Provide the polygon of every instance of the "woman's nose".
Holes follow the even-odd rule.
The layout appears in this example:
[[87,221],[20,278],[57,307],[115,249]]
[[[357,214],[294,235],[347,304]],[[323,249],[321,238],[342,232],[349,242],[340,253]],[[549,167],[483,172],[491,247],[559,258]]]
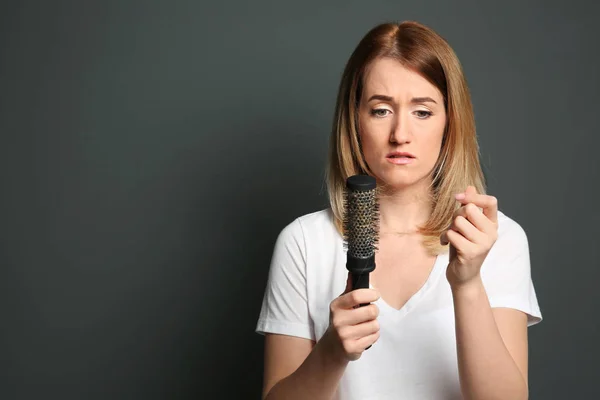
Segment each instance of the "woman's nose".
[[390,133],[390,143],[405,143],[410,141],[410,130],[407,121],[404,121],[399,117],[396,122],[393,124],[392,129]]

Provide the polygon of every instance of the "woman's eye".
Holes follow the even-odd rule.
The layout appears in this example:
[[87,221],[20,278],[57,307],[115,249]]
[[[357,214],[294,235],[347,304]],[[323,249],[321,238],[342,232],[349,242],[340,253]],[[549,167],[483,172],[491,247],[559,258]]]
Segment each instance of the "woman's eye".
[[385,117],[390,111],[387,109],[373,109],[375,110],[371,110],[371,115],[378,117]]
[[432,112],[421,110],[414,111],[420,119],[425,119],[431,116],[432,114]]

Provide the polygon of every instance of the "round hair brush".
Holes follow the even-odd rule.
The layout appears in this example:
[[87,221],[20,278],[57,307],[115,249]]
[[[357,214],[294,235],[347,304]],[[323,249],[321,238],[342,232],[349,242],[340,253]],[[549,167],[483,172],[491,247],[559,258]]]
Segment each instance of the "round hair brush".
[[346,266],[351,275],[352,290],[363,288],[369,288],[369,273],[375,269],[375,252],[377,248],[379,229],[379,208],[376,193],[376,181],[374,177],[367,175],[355,175],[348,178],[346,182],[345,203],[345,209],[343,221],[344,233],[344,245],[347,250],[347,261]]

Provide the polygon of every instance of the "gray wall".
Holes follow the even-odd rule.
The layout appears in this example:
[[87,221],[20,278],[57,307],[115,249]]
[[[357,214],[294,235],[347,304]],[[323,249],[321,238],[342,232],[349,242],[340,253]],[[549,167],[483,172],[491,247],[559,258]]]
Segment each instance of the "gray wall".
[[472,90],[484,165],[491,193],[499,197],[501,210],[519,222],[529,234],[534,281],[545,321],[530,330],[530,378],[532,399],[599,398],[598,289],[600,258],[597,242],[599,169],[597,115],[600,107],[598,70],[599,6],[591,1],[487,2],[414,2],[380,1],[222,2],[210,5],[195,1],[40,1],[3,2],[0,11],[0,211],[1,399],[128,399],[259,398],[262,375],[262,338],[253,333],[275,238],[280,229],[298,215],[326,207],[322,178],[336,89],[345,60],[364,33],[375,24],[390,20],[415,19],[429,25],[449,40],[462,62]]

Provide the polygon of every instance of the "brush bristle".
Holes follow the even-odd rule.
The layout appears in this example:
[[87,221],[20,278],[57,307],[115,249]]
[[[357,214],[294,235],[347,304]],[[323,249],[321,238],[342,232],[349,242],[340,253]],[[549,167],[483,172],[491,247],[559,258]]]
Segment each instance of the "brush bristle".
[[373,256],[377,248],[379,237],[379,205],[377,200],[376,189],[361,191],[354,191],[346,189],[344,201],[344,216],[343,220],[344,236],[344,247],[351,256],[359,258],[367,258]]

